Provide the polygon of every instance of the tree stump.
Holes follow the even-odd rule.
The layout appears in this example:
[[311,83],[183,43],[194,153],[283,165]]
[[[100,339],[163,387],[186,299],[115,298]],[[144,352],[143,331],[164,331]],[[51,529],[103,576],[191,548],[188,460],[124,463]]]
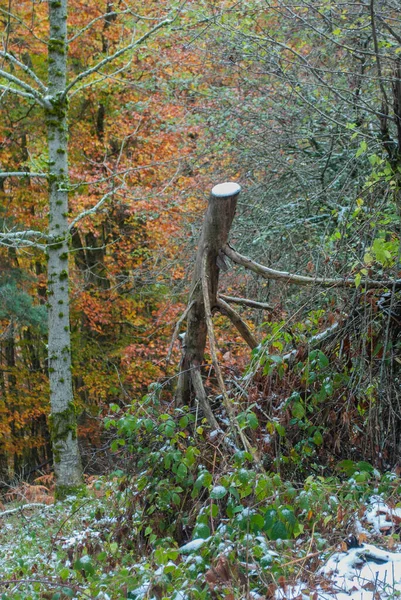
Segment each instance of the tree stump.
[[212,189],[200,237],[189,297],[187,317],[187,329],[183,342],[183,352],[180,367],[180,372],[176,394],[176,405],[189,405],[194,396],[198,399],[207,419],[213,426],[217,424],[208,404],[206,395],[201,385],[201,367],[204,361],[207,333],[206,311],[202,286],[202,275],[203,269],[207,284],[208,297],[211,313],[220,308],[217,295],[220,267],[224,260],[222,249],[228,241],[228,237],[236,210],[238,196],[242,187],[232,182],[218,184]]

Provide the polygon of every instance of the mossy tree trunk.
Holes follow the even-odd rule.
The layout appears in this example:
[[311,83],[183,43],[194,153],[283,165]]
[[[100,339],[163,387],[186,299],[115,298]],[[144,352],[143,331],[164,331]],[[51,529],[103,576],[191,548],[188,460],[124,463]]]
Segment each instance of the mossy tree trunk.
[[63,496],[71,490],[82,484],[82,469],[77,437],[77,422],[73,399],[71,364],[70,318],[69,301],[69,267],[68,262],[69,240],[68,206],[68,102],[66,94],[67,62],[67,0],[55,1],[49,0],[50,35],[48,55],[49,59],[48,84],[49,93],[46,113],[48,132],[49,170],[49,232],[52,241],[48,246],[48,311],[49,335],[48,344],[51,411],[50,424],[56,481],[57,496]]

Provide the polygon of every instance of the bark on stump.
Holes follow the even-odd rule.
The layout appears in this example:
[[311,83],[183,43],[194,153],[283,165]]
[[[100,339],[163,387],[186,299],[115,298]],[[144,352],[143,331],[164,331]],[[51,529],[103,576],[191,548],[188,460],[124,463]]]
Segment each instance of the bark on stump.
[[217,427],[217,423],[208,405],[205,393],[201,391],[200,380],[200,372],[204,359],[207,335],[207,327],[205,307],[202,285],[202,273],[204,268],[207,281],[209,303],[212,312],[220,308],[217,294],[220,266],[224,261],[222,249],[227,242],[236,209],[238,196],[241,189],[238,184],[230,182],[218,185],[213,188],[210,196],[199,242],[194,271],[189,298],[189,307],[187,319],[187,329],[183,344],[183,353],[176,395],[176,401],[178,405],[190,404],[193,397],[197,397],[207,419],[213,426]]

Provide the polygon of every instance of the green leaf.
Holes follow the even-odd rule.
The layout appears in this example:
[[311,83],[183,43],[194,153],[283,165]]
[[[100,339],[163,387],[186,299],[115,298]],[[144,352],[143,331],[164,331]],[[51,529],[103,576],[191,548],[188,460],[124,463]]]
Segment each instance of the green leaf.
[[176,493],[174,492],[171,496],[171,497],[173,504],[177,506],[180,505],[181,501],[180,496]]
[[154,424],[152,420],[148,418],[145,418],[143,422],[145,426],[145,428],[148,433],[152,431],[154,427]]
[[264,526],[265,530],[269,530],[272,528],[274,524],[277,520],[277,511],[274,509],[268,509],[265,514],[264,519]]
[[318,358],[318,363],[321,368],[325,368],[329,366],[329,360],[323,352],[319,351]]
[[83,571],[87,575],[91,575],[93,574],[95,570],[92,561],[91,557],[88,555],[83,555],[82,557],[77,560],[74,564],[74,569],[77,571]]
[[372,473],[374,472],[374,467],[369,463],[365,461],[359,461],[356,465],[357,469],[361,471],[364,471],[371,474]]
[[247,415],[247,421],[249,426],[254,430],[258,428],[259,424],[258,418],[254,412],[248,412]]
[[192,536],[192,539],[198,539],[200,538],[205,539],[209,538],[211,533],[208,525],[201,523],[200,523],[195,526]]
[[339,470],[343,472],[349,477],[353,475],[357,469],[356,463],[354,461],[350,460],[343,460],[338,463],[338,466]]
[[166,565],[169,560],[168,554],[166,550],[160,547],[155,550],[154,555],[154,559],[157,565]]
[[268,530],[267,533],[270,540],[287,539],[288,539],[289,536],[288,531],[286,526],[283,522],[279,521],[276,521],[271,529]]
[[291,527],[291,529],[294,527],[297,521],[294,512],[291,508],[285,507],[280,510],[280,515],[281,519]]
[[365,151],[366,153],[367,148],[367,144],[365,140],[362,140],[358,149],[356,153],[356,157],[357,157],[361,156]]
[[305,414],[305,410],[301,403],[300,402],[296,402],[292,405],[291,410],[293,417],[298,418],[296,419],[301,419],[303,418]]
[[224,486],[218,485],[220,486],[215,486],[212,490],[210,494],[210,498],[215,499],[221,499],[225,497],[228,491],[227,490]]
[[321,432],[318,430],[314,433],[313,437],[313,441],[315,445],[319,446],[323,444],[323,438]]
[[67,580],[70,574],[70,570],[67,568],[65,567],[60,570],[59,575],[62,580],[65,581]]
[[209,486],[212,482],[212,474],[205,470],[200,473],[200,474],[195,482],[194,486],[196,489],[200,489],[202,487],[209,487]]
[[184,415],[184,416],[180,418],[179,423],[180,428],[182,429],[186,428],[189,422],[189,419],[187,415]]
[[262,530],[264,526],[264,520],[263,516],[258,513],[251,515],[250,522],[253,532],[258,532]]
[[186,465],[184,463],[180,463],[178,466],[176,475],[182,479],[186,477],[188,473],[188,469]]

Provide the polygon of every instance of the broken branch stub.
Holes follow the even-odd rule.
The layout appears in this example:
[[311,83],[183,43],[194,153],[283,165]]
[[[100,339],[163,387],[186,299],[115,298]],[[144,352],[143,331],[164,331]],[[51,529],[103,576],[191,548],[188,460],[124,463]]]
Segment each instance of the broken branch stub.
[[176,404],[181,405],[190,404],[196,388],[193,384],[191,371],[199,369],[204,361],[207,333],[205,310],[201,281],[202,271],[202,262],[204,261],[210,307],[212,312],[218,308],[217,292],[220,268],[218,262],[219,253],[226,244],[236,210],[238,196],[242,188],[237,183],[231,182],[226,182],[213,187],[205,216],[199,241],[189,299],[191,306],[188,312],[187,325],[176,395]]

